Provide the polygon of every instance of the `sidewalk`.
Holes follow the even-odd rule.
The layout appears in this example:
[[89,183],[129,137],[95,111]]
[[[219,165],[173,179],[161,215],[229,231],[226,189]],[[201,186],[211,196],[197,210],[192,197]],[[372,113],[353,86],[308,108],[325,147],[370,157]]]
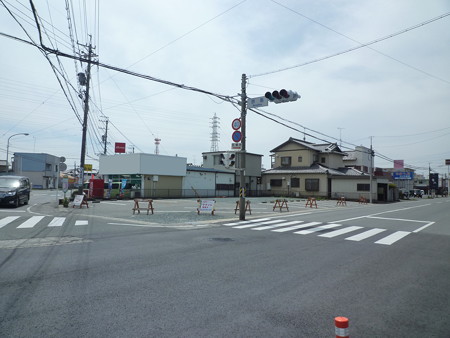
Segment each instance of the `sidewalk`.
[[[127,222],[132,222],[137,224],[160,225],[172,225],[185,226],[207,224],[237,220],[239,219],[239,210],[235,211],[236,205],[238,198],[208,198],[208,200],[215,200],[215,210],[214,215],[206,211],[197,213],[197,209],[199,205],[196,198],[190,199],[157,199],[153,201],[154,214],[147,215],[146,208],[141,210],[140,214],[136,212],[133,215],[134,200],[102,200],[98,202],[88,201],[89,208],[84,207],[73,207],[71,202],[68,209],[60,205],[56,207],[52,204],[41,205],[42,212],[54,212],[56,210],[60,214],[84,215],[88,217],[96,217],[111,220],[122,223]],[[305,207],[306,201],[305,199],[296,198],[286,199],[289,211],[284,207],[280,211],[279,207],[274,210],[275,200],[284,198],[266,197],[260,197],[256,198],[246,198],[246,201],[250,201],[251,215],[248,210],[245,215],[246,219],[251,219],[265,217],[275,217],[286,214],[310,212],[314,210],[320,211],[326,209],[343,208],[336,206],[337,201],[333,200],[323,200],[317,201],[317,208]],[[347,206],[358,206],[358,202],[347,202]],[[148,204],[143,202],[140,206],[144,205]]]

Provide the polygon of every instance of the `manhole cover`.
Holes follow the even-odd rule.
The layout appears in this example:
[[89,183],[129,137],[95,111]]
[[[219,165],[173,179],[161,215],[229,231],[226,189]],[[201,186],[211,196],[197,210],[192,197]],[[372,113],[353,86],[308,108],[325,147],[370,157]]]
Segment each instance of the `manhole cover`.
[[210,238],[209,240],[213,241],[226,242],[235,241],[231,238],[222,238],[218,237],[220,238]]

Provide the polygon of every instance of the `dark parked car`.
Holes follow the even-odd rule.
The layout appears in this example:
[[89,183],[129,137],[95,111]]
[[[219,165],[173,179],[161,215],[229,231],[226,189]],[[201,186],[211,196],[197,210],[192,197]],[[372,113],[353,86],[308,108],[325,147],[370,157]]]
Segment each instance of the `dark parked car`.
[[22,204],[28,204],[30,197],[31,186],[29,178],[22,176],[0,176],[0,204],[5,205],[12,205],[17,207]]

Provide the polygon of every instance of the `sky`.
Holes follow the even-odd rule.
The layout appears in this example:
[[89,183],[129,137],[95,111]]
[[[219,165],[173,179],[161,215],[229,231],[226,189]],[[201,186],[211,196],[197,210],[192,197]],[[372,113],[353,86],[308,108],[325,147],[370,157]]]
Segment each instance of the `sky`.
[[[71,55],[88,52],[87,46],[91,43],[95,57],[100,63],[184,86],[180,88],[98,66],[91,67],[86,163],[98,169],[98,156],[105,151],[102,141],[108,119],[107,154],[114,154],[114,142],[126,142],[128,152],[156,153],[155,138],[161,139],[159,154],[186,157],[188,163],[202,165],[202,153],[212,150],[212,119],[215,113],[220,120],[218,148],[224,151],[231,150],[232,121],[242,114],[236,103],[240,98],[242,73],[247,75],[246,91],[249,98],[264,96],[265,92],[284,89],[295,91],[302,97],[296,101],[279,104],[271,103],[258,112],[248,111],[246,119],[246,147],[248,152],[263,155],[263,167],[271,168],[270,151],[292,137],[315,143],[336,142],[347,152],[360,145],[375,149],[375,167],[393,168],[393,160],[401,160],[418,173],[427,174],[429,170],[448,175],[449,169],[445,162],[450,156],[450,2],[446,0],[315,0],[204,0],[64,1],[33,0],[42,34],[42,42],[46,47]],[[9,37],[4,34],[39,44],[39,34],[28,0],[0,0],[0,41],[1,45],[0,80],[0,159],[5,159],[9,138],[9,152],[33,152],[65,157],[69,169],[80,163],[82,132],[83,105],[78,93],[87,89],[78,85],[77,73],[86,71],[88,64],[48,53],[48,60],[37,47]],[[188,86],[219,95],[215,96],[187,89]]]

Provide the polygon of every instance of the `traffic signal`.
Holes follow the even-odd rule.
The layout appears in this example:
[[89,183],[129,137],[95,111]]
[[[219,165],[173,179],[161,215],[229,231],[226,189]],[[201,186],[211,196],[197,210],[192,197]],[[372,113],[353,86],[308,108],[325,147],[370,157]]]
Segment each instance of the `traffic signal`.
[[296,101],[300,96],[297,92],[289,90],[283,89],[279,91],[276,90],[271,93],[272,92],[267,92],[265,93],[265,97],[270,101],[278,104],[279,103],[289,102],[292,101]]
[[227,152],[225,153],[221,153],[220,156],[220,162],[219,160],[220,165],[223,165],[228,168],[234,167],[236,163],[236,154],[232,152]]
[[226,165],[225,161],[225,157],[224,153],[221,153],[220,155],[220,159],[219,163],[222,165]]
[[234,167],[236,160],[235,162],[236,158],[236,154],[234,153],[229,153],[227,154],[228,156],[228,167]]

